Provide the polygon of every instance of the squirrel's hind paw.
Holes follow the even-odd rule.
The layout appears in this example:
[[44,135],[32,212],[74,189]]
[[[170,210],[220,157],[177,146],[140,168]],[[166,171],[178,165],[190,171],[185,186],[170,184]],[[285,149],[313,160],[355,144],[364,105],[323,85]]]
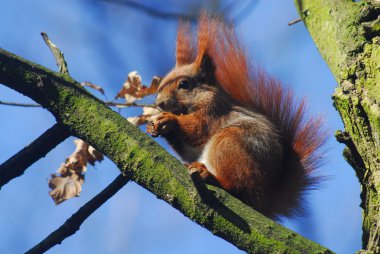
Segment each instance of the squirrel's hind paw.
[[216,186],[220,186],[219,182],[218,181],[213,174],[209,172],[207,168],[203,163],[197,162],[193,162],[189,164],[185,164],[189,171],[189,174],[194,174],[192,173],[198,172],[203,181],[209,184]]

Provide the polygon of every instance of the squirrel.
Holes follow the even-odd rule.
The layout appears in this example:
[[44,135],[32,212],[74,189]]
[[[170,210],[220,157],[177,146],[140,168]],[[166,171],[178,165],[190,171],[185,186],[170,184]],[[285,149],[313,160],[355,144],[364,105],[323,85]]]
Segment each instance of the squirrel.
[[320,164],[322,156],[321,148],[326,136],[323,130],[320,118],[305,119],[305,100],[295,100],[291,90],[282,86],[279,81],[271,77],[258,67],[250,65],[250,61],[238,39],[232,24],[220,17],[203,12],[200,17],[195,40],[192,35],[190,23],[180,22],[176,45],[176,65],[162,80],[158,88],[156,103],[162,111],[147,127],[147,132],[154,137],[162,135],[187,164],[189,169],[198,171],[202,179],[207,183],[220,187],[268,217],[275,219],[298,216],[305,213],[304,192],[317,186],[324,178],[315,174]]

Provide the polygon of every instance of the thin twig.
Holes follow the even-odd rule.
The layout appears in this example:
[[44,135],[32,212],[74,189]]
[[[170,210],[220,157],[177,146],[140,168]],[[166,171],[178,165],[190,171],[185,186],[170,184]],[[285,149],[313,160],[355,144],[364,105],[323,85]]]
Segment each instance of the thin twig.
[[144,104],[132,102],[133,103],[118,103],[110,101],[104,103],[107,105],[110,106],[120,107],[118,108],[127,107],[146,107],[157,108],[157,105],[153,104]]
[[[113,107],[123,108],[124,107],[146,107],[157,108],[157,105],[153,104],[142,104],[133,102],[131,103],[119,103],[111,101],[106,101],[108,102],[103,102],[107,105]],[[14,106],[25,107],[41,107],[41,105],[39,104],[26,103],[22,103],[10,102],[0,101],[0,105]]]
[[288,26],[291,26],[302,21],[302,18],[298,18],[294,20],[293,20],[288,23]]
[[69,73],[66,61],[65,61],[63,53],[60,50],[53,42],[49,39],[47,34],[43,32],[41,32],[41,35],[46,44],[50,49],[54,56],[56,60],[56,62],[59,68],[59,71],[60,73],[69,75]]
[[83,206],[75,213],[63,224],[56,230],[35,246],[26,252],[26,254],[39,253],[43,253],[51,248],[56,245],[61,243],[63,240],[76,233],[85,220],[94,212],[115,194],[124,186],[127,184],[130,178],[121,174],[117,178],[98,194]]
[[13,179],[22,175],[28,167],[44,156],[71,135],[61,124],[55,124],[29,145],[21,150],[16,154],[0,165],[0,188]]
[[41,105],[33,103],[20,103],[10,102],[0,101],[0,105],[14,106],[25,107],[41,107]]

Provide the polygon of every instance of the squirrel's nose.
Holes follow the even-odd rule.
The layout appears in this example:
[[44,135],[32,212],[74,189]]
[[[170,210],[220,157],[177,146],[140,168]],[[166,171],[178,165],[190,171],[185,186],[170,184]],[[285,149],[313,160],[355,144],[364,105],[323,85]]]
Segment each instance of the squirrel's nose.
[[167,104],[165,101],[159,101],[161,102],[157,102],[157,105],[160,109],[165,110],[165,108]]
[[159,93],[156,99],[156,104],[161,110],[166,111],[170,111],[170,109],[172,106],[174,102],[175,101],[171,98],[167,96],[160,94]]

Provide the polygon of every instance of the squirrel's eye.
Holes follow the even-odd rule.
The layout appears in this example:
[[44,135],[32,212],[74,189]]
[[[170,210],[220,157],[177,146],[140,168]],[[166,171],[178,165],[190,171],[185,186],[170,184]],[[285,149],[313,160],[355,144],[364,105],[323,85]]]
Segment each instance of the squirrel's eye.
[[181,89],[186,89],[186,90],[190,89],[190,82],[187,80],[181,80],[179,83],[178,88]]

